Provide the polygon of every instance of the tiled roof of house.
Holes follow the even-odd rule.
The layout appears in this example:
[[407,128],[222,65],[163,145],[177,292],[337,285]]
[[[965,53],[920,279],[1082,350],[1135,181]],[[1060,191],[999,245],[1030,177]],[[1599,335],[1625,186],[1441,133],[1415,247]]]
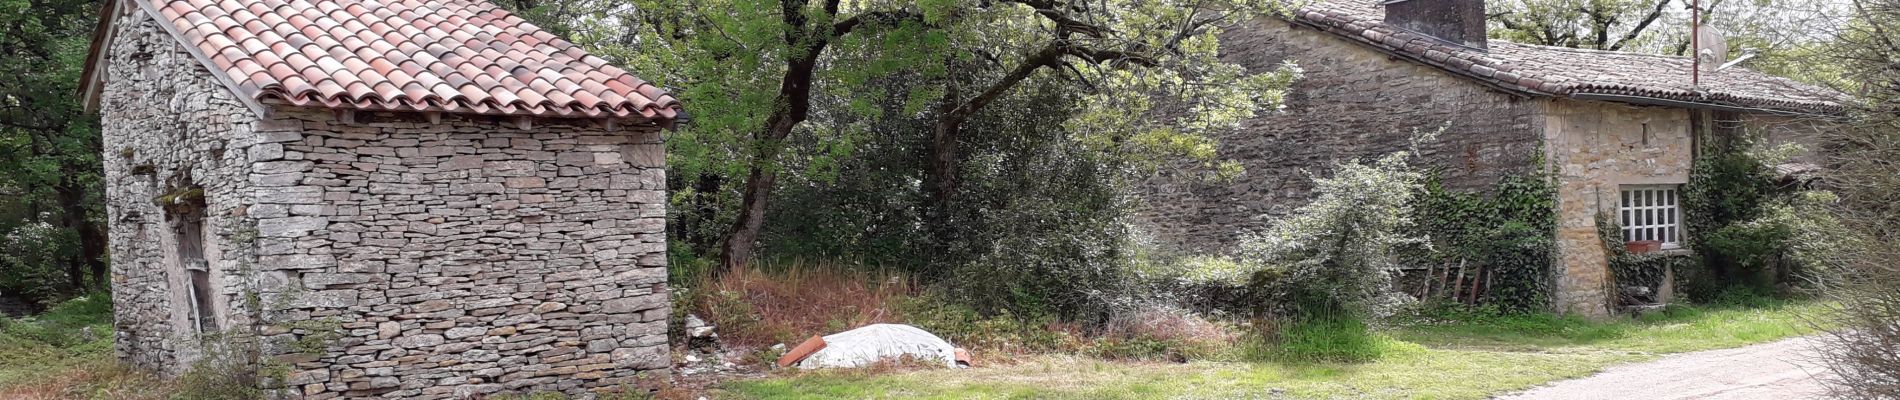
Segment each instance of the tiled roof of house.
[[680,103],[661,88],[646,82],[484,0],[126,0],[145,3],[139,6],[177,29],[171,30],[185,45],[195,47],[210,69],[225,75],[239,93],[258,102],[375,111],[418,111],[547,117],[674,119]]
[[1838,92],[1741,68],[1701,73],[1699,87],[1691,83],[1691,58],[1531,45],[1491,40],[1486,51],[1453,44],[1430,36],[1384,24],[1384,10],[1371,0],[1332,0],[1310,5],[1295,12],[1295,21],[1387,52],[1504,88],[1535,94],[1565,96],[1592,95],[1625,96],[1733,107],[1805,113],[1835,114],[1844,109]]

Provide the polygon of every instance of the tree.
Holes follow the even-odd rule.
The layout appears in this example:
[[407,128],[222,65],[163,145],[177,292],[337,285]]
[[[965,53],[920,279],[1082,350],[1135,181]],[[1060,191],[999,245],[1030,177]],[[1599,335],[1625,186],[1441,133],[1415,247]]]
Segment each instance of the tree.
[[1262,108],[1275,107],[1298,70],[1289,66],[1269,71],[1250,71],[1218,59],[1220,29],[1236,23],[1248,23],[1284,9],[1268,1],[1187,0],[1095,3],[1056,0],[1011,0],[981,4],[950,14],[962,17],[945,24],[954,52],[946,57],[947,68],[956,72],[943,79],[936,97],[923,185],[928,192],[924,222],[942,254],[945,245],[958,243],[956,227],[978,225],[960,221],[954,209],[961,186],[966,122],[1038,76],[1065,84],[1065,89],[1083,94],[1066,127],[1077,139],[1105,153],[1134,158],[1187,157],[1211,162],[1215,154],[1210,134],[1233,127]]
[[[994,1],[878,2],[729,0],[712,2],[638,1],[623,12],[576,25],[619,27],[620,36],[580,34],[604,54],[619,55],[640,75],[667,79],[690,109],[692,123],[668,138],[675,199],[735,205],[718,248],[724,268],[745,265],[753,256],[769,203],[790,158],[830,165],[869,135],[911,134],[871,130],[871,124],[883,118],[920,118],[932,121],[923,186],[931,193],[926,226],[948,226],[945,209],[959,186],[960,143],[967,123],[1031,79],[1059,79],[1094,95],[1077,99],[1089,105],[1072,117],[1078,137],[1103,150],[1133,154],[1154,149],[1211,159],[1213,142],[1201,134],[1232,125],[1278,97],[1293,73],[1290,69],[1256,74],[1216,59],[1218,25],[1245,20],[1271,8],[1263,1],[1136,2]],[[788,141],[808,134],[829,151],[813,154],[786,154]],[[814,96],[837,96],[839,106],[815,110]],[[1180,103],[1181,117],[1162,117],[1157,106]],[[722,210],[681,220],[721,221]],[[897,76],[917,84],[898,87],[885,78]],[[857,120],[851,124],[810,124],[812,118],[828,121]],[[878,104],[903,104],[896,111]]]
[[1836,253],[1832,267],[1838,281],[1837,305],[1828,316],[1836,327],[1823,336],[1823,355],[1835,377],[1828,380],[1832,397],[1854,399],[1900,399],[1900,324],[1900,269],[1891,261],[1900,255],[1900,165],[1894,162],[1900,159],[1900,0],[1853,0],[1855,18],[1841,34],[1835,60],[1848,71],[1847,77],[1861,83],[1854,125],[1834,132],[1829,141],[1835,150],[1825,179],[1840,197],[1834,208],[1846,231],[1834,236],[1847,239],[1846,251]]
[[1616,51],[1655,40],[1656,34],[1650,29],[1667,16],[1672,0],[1510,0],[1497,3],[1488,18],[1502,29],[1493,29],[1491,36],[1525,43],[1552,46]]
[[[10,172],[0,176],[0,236],[43,238],[51,241],[14,242],[24,246],[40,246],[57,255],[32,259],[58,263],[65,281],[40,283],[58,285],[53,288],[27,288],[51,296],[104,287],[107,283],[106,238],[102,225],[100,143],[95,120],[84,115],[77,96],[79,79],[100,3],[80,0],[15,0],[0,2],[0,169]],[[18,256],[0,261],[8,280],[52,265],[30,265]],[[3,292],[22,292],[22,288],[0,287]]]
[[1751,1],[1712,0],[1508,0],[1493,3],[1488,17],[1492,25],[1489,36],[1516,42],[1549,46],[1676,55],[1687,55],[1690,44],[1691,6],[1701,7],[1702,22],[1727,38],[1732,55],[1739,56],[1746,47],[1756,49],[1763,60],[1812,53],[1810,47],[1832,37],[1831,29],[1842,21],[1843,11],[1831,0],[1773,0]]

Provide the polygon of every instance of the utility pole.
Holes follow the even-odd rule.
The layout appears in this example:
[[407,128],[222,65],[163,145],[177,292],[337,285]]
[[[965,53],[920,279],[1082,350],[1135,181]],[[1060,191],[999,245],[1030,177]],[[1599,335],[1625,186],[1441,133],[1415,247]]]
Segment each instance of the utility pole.
[[1699,32],[1701,23],[1700,18],[1700,11],[1699,0],[1691,0],[1692,15],[1691,40],[1692,74],[1692,86],[1699,88],[1699,80],[1701,53],[1702,49],[1699,41],[1700,37]]

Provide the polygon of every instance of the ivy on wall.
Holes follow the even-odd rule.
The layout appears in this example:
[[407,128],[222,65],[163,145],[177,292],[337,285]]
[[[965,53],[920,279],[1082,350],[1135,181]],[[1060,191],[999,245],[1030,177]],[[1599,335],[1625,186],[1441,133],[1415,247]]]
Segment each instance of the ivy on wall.
[[[1419,198],[1417,225],[1432,246],[1431,256],[1438,265],[1462,266],[1459,276],[1470,274],[1471,283],[1437,290],[1455,300],[1490,304],[1508,312],[1533,312],[1546,309],[1551,291],[1550,267],[1554,251],[1556,186],[1550,175],[1544,171],[1542,155],[1533,156],[1533,173],[1503,177],[1491,193],[1446,189],[1435,174],[1427,180]],[[1428,277],[1427,292],[1446,277]]]
[[[1613,304],[1622,306],[1643,304],[1661,300],[1654,297],[1661,289],[1670,269],[1676,266],[1695,265],[1695,256],[1687,253],[1633,253],[1627,250],[1620,225],[1609,213],[1598,213],[1596,224],[1605,252],[1614,288],[1611,292],[1617,296]],[[1629,287],[1639,287],[1647,289],[1649,296],[1640,296],[1622,290]],[[1676,281],[1683,281],[1682,275],[1677,276]]]

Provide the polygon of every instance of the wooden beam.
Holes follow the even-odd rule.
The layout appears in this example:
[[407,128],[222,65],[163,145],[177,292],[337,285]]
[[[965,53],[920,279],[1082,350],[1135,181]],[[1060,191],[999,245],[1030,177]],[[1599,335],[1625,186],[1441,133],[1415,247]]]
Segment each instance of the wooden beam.
[[513,122],[517,129],[524,130],[529,130],[533,129],[533,118],[528,116],[518,116],[513,119]]
[[427,121],[431,124],[441,124],[442,117],[442,113],[438,111],[426,111],[423,113]]

